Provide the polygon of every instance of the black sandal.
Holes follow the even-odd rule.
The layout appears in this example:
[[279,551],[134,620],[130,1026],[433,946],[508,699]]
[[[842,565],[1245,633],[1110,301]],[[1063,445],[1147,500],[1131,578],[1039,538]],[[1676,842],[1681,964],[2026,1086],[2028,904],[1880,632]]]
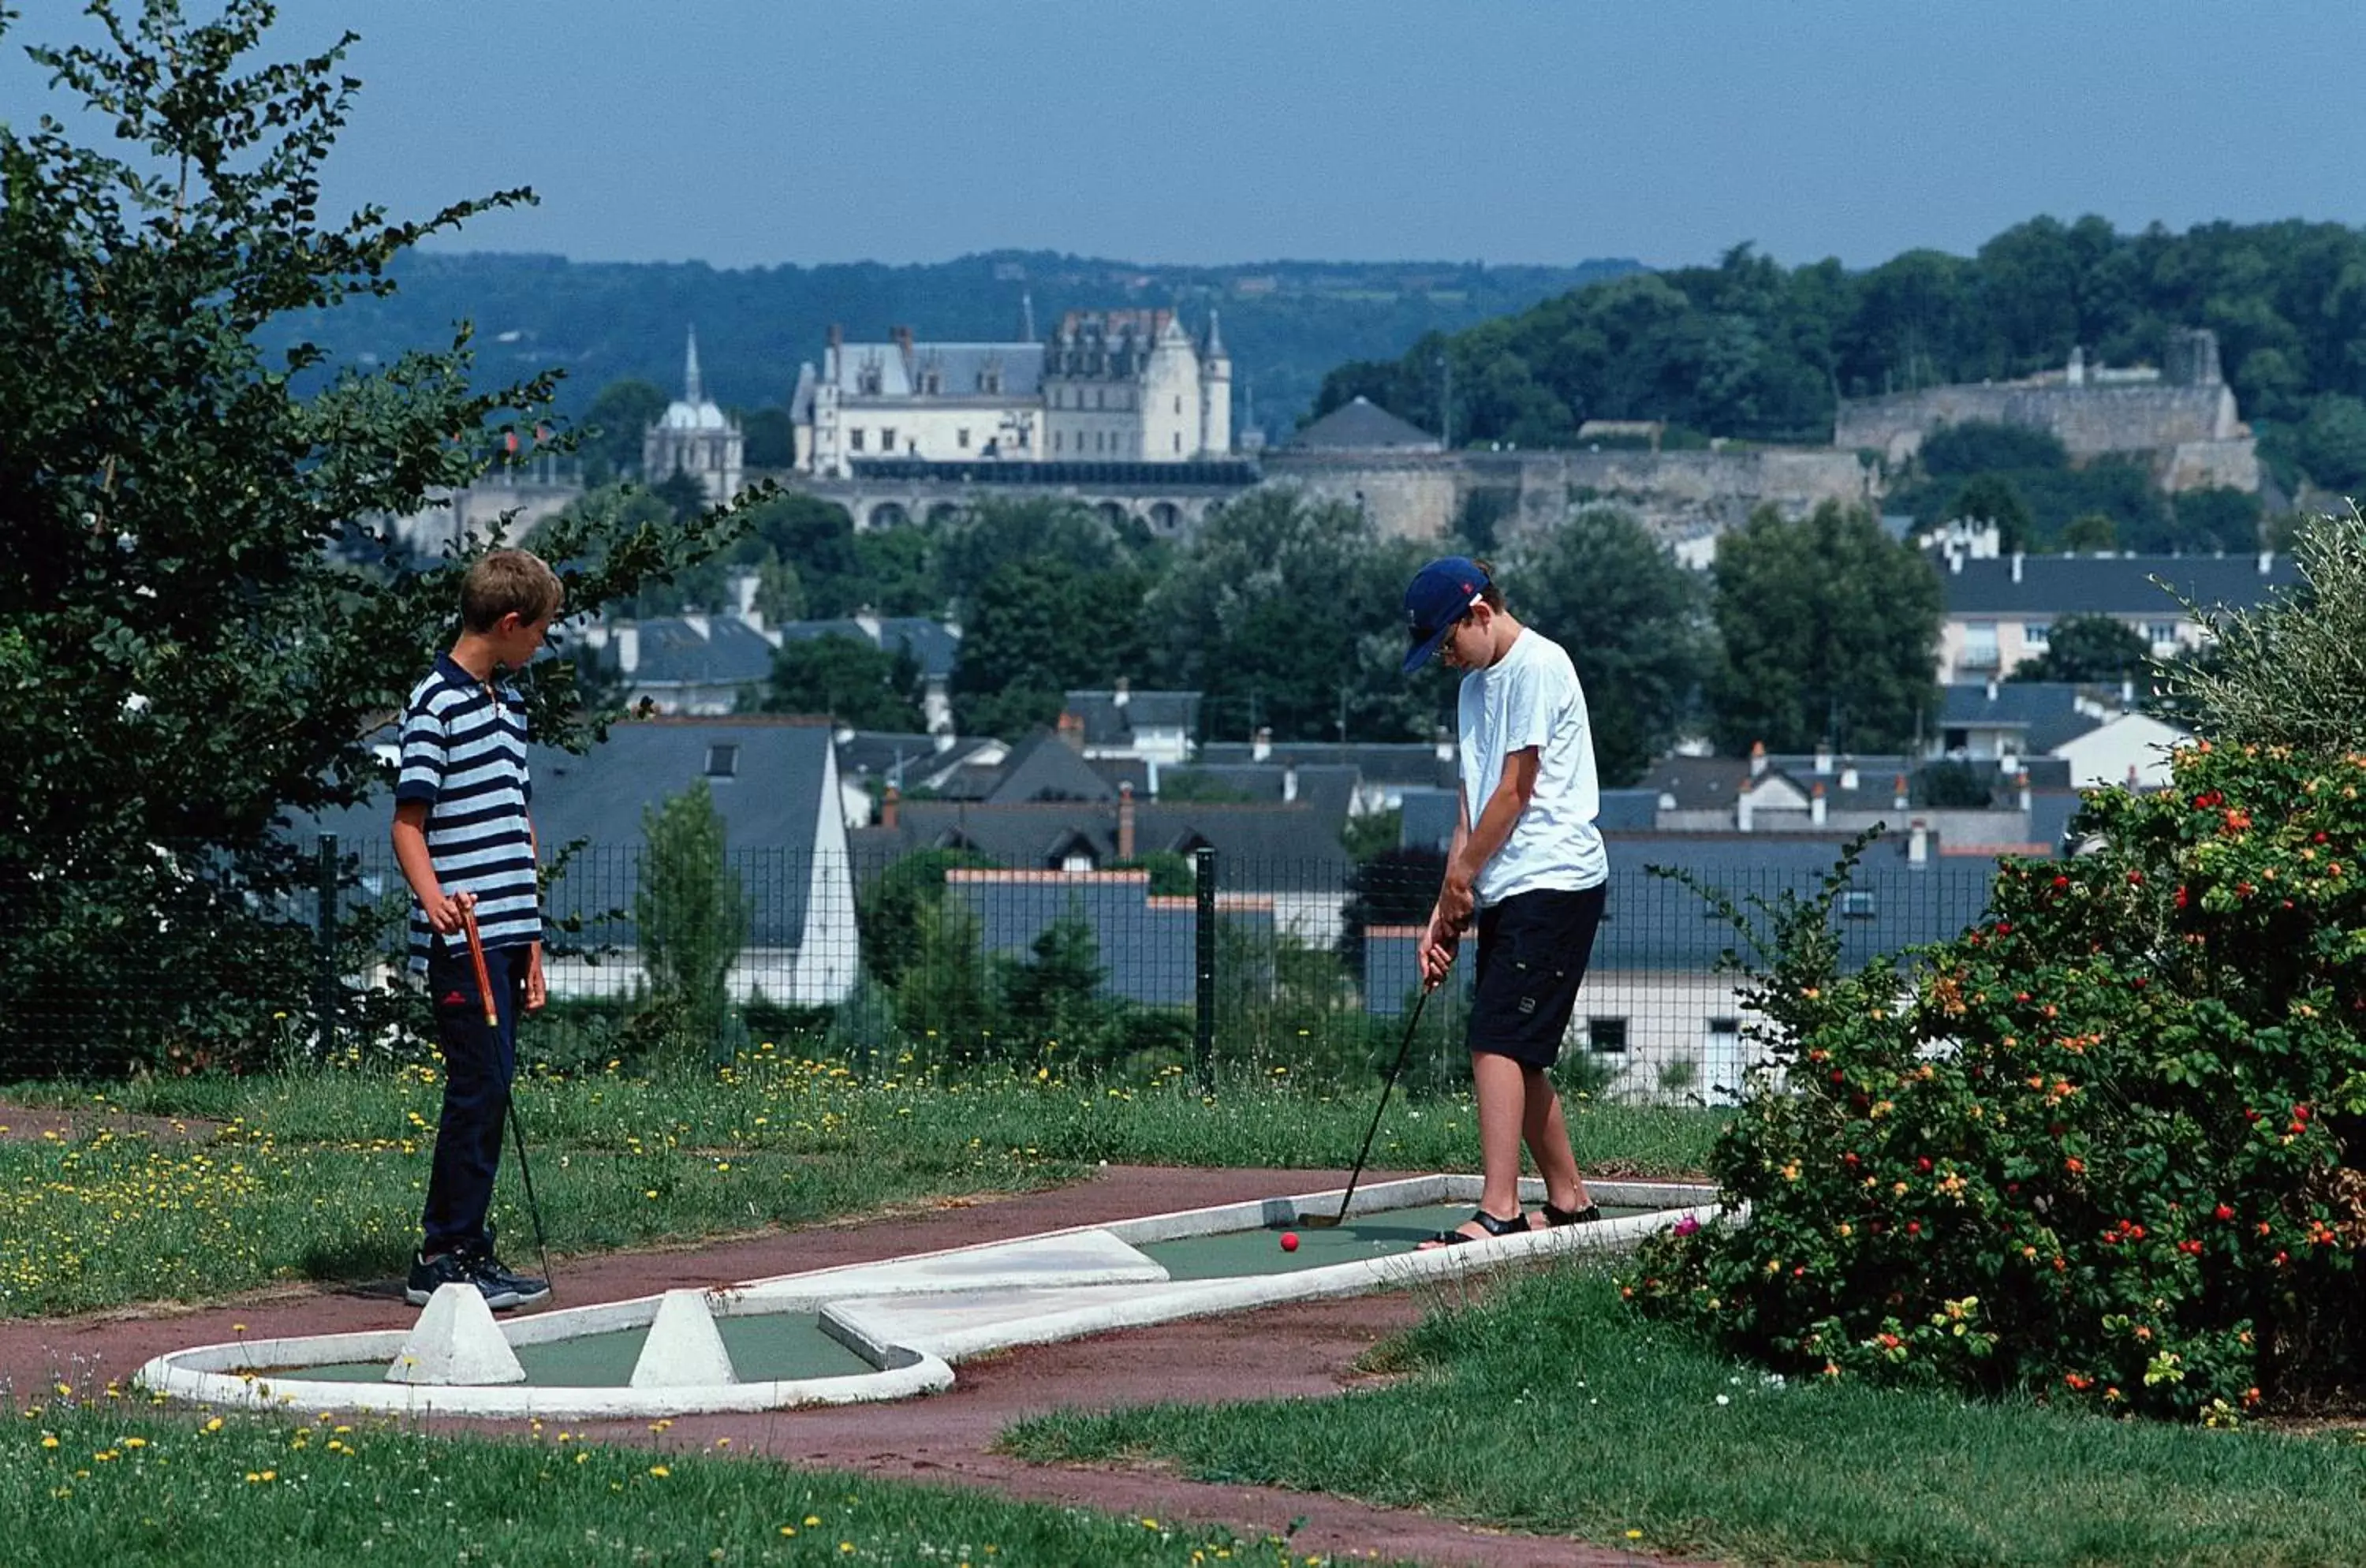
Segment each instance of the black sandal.
[[1458,1229],[1438,1232],[1431,1239],[1433,1244],[1442,1246],[1460,1245],[1527,1232],[1531,1228],[1525,1210],[1507,1219],[1499,1219],[1481,1208],[1475,1210],[1469,1223],[1475,1223],[1488,1233],[1487,1237],[1472,1236]]
[[1545,1220],[1547,1228],[1598,1222],[1603,1218],[1598,1203],[1590,1203],[1581,1210],[1563,1210],[1548,1201],[1541,1204],[1538,1212]]

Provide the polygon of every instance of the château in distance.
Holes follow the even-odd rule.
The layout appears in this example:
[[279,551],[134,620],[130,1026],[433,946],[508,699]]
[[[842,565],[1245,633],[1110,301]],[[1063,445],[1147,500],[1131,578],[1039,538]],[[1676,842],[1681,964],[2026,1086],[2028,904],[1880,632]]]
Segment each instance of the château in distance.
[[1196,342],[1171,310],[1068,311],[1051,336],[1033,341],[1031,308],[1020,340],[996,343],[917,343],[907,328],[896,328],[887,342],[849,342],[833,324],[822,363],[803,365],[791,402],[798,471],[841,479],[867,461],[970,462],[1187,463],[1232,456],[1231,366],[1214,311]]

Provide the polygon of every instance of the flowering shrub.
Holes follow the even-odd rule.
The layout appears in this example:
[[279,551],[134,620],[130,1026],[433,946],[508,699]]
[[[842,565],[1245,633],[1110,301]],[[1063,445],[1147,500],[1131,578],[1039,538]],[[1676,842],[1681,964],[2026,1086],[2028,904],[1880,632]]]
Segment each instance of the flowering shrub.
[[1820,901],[1792,910],[1748,997],[1774,1065],[1754,1082],[1712,1160],[1728,1202],[1751,1211],[1649,1245],[1626,1289],[1649,1310],[1698,1321],[1732,1347],[1810,1373],[2041,1393],[2097,1406],[2226,1423],[2264,1404],[2302,1404],[2358,1385],[2366,1371],[2366,1307],[2356,1264],[2366,1229],[2366,753],[2310,759],[2285,749],[2202,744],[2177,752],[2171,789],[2147,796],[2093,792],[2076,824],[2094,848],[2065,862],[2010,861],[1998,877],[1986,923],[1896,969],[1883,963],[1843,976],[1822,933],[1846,863]]

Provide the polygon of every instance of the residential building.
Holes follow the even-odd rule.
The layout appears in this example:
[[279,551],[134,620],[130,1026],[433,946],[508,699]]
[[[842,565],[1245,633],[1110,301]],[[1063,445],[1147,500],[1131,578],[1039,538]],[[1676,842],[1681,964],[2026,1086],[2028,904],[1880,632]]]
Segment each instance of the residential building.
[[[1763,1022],[1742,1000],[1748,977],[1723,964],[1726,953],[1748,946],[1718,908],[1671,872],[1727,896],[1765,935],[1767,917],[1749,901],[1814,897],[1838,862],[1837,844],[1824,837],[1683,833],[1606,835],[1611,873],[1608,900],[1564,1047],[1613,1070],[1610,1095],[1623,1099],[1730,1103],[1751,1067],[1768,1065],[1766,1052],[1748,1032]],[[1861,856],[1833,909],[1842,970],[1958,934],[1983,916],[1999,864],[1991,855],[1942,860],[1921,835],[1879,840]],[[1362,982],[1365,1009],[1384,1018],[1401,1015],[1417,987],[1419,927],[1392,926],[1367,931]]]
[[621,997],[643,983],[634,911],[640,885],[647,814],[704,782],[724,827],[726,860],[749,898],[750,935],[727,979],[734,998],[814,1005],[843,1001],[854,986],[858,955],[851,857],[840,800],[832,733],[825,722],[745,716],[715,719],[662,718],[618,723],[604,742],[582,756],[537,747],[530,760],[535,784],[533,810],[546,860],[580,840],[588,850],[548,886],[545,908],[551,920],[581,924],[572,944],[588,951],[552,959],[547,968],[554,995]]
[[2045,651],[2054,625],[2072,615],[2098,615],[2116,620],[2138,633],[2155,655],[2162,658],[2202,646],[2205,628],[2180,599],[2202,607],[2252,608],[2299,584],[2300,575],[2291,558],[2264,551],[2255,557],[2043,556],[2013,554],[1981,559],[1967,550],[1949,550],[1943,555],[1941,576],[1944,616],[1937,661],[1941,684],[2009,676],[2020,663]]

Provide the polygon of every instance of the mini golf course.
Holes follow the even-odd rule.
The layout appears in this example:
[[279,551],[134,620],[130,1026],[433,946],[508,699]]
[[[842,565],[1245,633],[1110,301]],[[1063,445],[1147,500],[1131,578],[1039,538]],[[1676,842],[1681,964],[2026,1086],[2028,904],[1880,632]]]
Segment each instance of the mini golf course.
[[[1119,1328],[1378,1291],[1423,1280],[1458,1277],[1568,1251],[1617,1252],[1715,1203],[1714,1190],[1695,1185],[1594,1181],[1603,1221],[1421,1251],[1419,1242],[1467,1217],[1479,1194],[1478,1177],[1433,1175],[1360,1188],[1341,1224],[1309,1224],[1339,1213],[1340,1190],[1216,1205],[899,1258],[495,1320],[473,1287],[445,1286],[410,1328],[206,1345],[155,1357],[136,1378],[156,1394],[220,1407],[335,1409],[418,1415],[581,1419],[675,1416],[899,1399],[950,1387],[960,1360],[1009,1346],[1058,1341]],[[1522,1198],[1532,1206],[1542,1194],[1530,1182]]]

